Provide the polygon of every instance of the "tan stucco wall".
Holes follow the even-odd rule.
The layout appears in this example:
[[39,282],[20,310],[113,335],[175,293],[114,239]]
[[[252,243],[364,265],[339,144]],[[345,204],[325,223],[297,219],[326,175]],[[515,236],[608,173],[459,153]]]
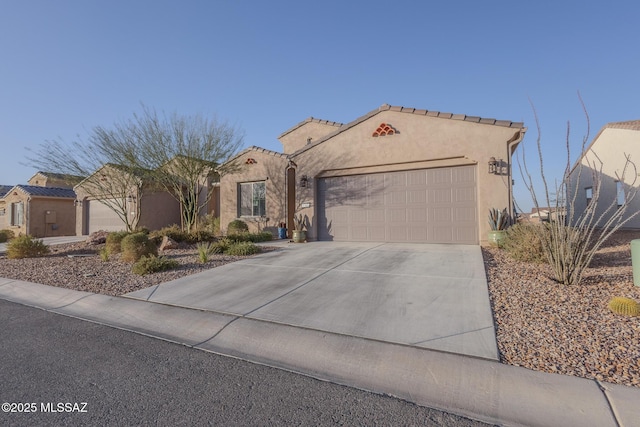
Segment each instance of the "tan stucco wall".
[[[0,200],[0,230],[9,228],[8,227],[8,213],[6,209],[6,204],[4,200]],[[4,215],[1,213],[4,212]]]
[[[306,175],[313,178],[311,189],[306,196],[311,206],[299,212],[308,217],[312,226],[308,233],[309,239],[315,239],[317,235],[316,224],[315,188],[318,177],[434,167],[477,164],[477,189],[479,241],[486,242],[489,228],[486,218],[488,210],[494,207],[511,209],[510,194],[511,179],[508,174],[496,175],[488,174],[488,162],[490,157],[503,160],[506,167],[510,159],[507,143],[520,133],[520,129],[461,120],[427,116],[394,111],[383,111],[326,141],[295,156],[292,160],[298,164],[297,176]],[[388,123],[398,131],[395,135],[372,137],[373,133],[381,123]]]
[[30,185],[43,187],[56,188],[64,188],[69,189],[73,188],[73,184],[67,180],[58,178],[41,172],[37,172],[36,174],[29,179],[27,183]]
[[[266,215],[269,220],[266,225],[272,232],[279,222],[286,221],[286,205],[285,168],[288,162],[285,158],[271,153],[259,151],[249,151],[239,156],[236,160],[241,169],[236,172],[223,175],[220,181],[220,222],[221,230],[225,232],[228,225],[233,219],[243,219],[249,226],[251,231],[257,231],[259,225],[256,218],[238,217],[238,185],[244,182],[265,181],[266,193]],[[249,157],[256,160],[256,164],[244,164]]]
[[[593,142],[590,148],[580,162],[582,170],[578,167],[574,168],[571,177],[572,188],[577,190],[574,203],[573,194],[567,194],[567,201],[574,207],[575,217],[586,209],[586,202],[585,187],[595,187],[592,171],[595,163],[596,170],[602,168],[600,196],[596,215],[599,217],[610,204],[615,201],[617,196],[616,181],[621,178],[626,160],[625,155],[630,155],[630,160],[635,163],[635,168],[631,164],[623,181],[627,187],[632,187],[636,189],[640,188],[640,178],[638,174],[640,170],[640,131],[627,129],[604,128]],[[640,210],[640,193],[632,201],[626,213],[633,213]],[[627,228],[640,228],[640,216],[636,216],[623,227]]]
[[150,230],[155,230],[175,224],[181,225],[180,210],[180,206],[177,200],[167,192],[157,192],[156,193],[146,194],[142,197],[141,216],[138,226],[146,228]]
[[[70,199],[39,197],[31,197],[17,190],[16,194],[7,194],[5,201],[7,209],[7,214],[5,215],[6,227],[1,227],[12,230],[16,236],[22,234],[27,234],[37,237],[70,236],[75,235],[75,213],[74,200]],[[17,203],[21,201],[24,203],[24,223],[20,226],[11,226],[8,224],[9,210],[12,203]],[[55,219],[55,222],[45,223],[45,217],[50,220]],[[48,216],[45,212],[51,212]]]
[[339,126],[330,122],[317,121],[312,119],[290,132],[278,138],[283,145],[283,153],[291,154],[307,145],[308,138],[312,139],[312,143],[333,132],[339,129]]

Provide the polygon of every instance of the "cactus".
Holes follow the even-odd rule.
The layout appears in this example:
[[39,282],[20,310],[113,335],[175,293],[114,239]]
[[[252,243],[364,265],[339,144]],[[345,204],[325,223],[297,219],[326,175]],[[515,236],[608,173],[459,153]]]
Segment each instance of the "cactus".
[[497,209],[493,208],[489,210],[489,223],[492,230],[504,230],[508,227],[509,223],[509,215],[506,208],[502,210]]
[[634,300],[630,298],[622,297],[615,297],[610,300],[608,305],[609,309],[614,313],[623,315],[628,316],[640,316],[640,305]]

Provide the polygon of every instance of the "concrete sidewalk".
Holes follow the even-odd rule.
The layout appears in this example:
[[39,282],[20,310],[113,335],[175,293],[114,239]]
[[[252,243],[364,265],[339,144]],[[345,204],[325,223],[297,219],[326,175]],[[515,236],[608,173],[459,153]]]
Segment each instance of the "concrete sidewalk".
[[536,426],[633,426],[640,417],[640,389],[579,378],[538,372],[498,363],[483,265],[478,248],[431,245],[311,243],[302,246],[278,242],[282,249],[133,293],[126,297],[113,297],[0,278],[0,298],[62,314],[187,345],[199,349],[277,367],[332,382],[394,396],[422,405],[496,424]]

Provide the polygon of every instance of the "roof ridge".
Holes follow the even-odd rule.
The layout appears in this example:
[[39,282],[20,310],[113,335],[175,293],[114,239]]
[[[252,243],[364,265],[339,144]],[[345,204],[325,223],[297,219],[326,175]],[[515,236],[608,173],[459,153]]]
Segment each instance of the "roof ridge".
[[393,106],[386,103],[375,109],[342,126],[335,131],[313,142],[290,154],[290,157],[294,157],[299,154],[309,149],[326,141],[364,121],[384,111],[391,111],[407,113],[456,120],[468,121],[474,123],[491,125],[521,129],[525,126],[523,122],[514,122],[506,120],[499,120],[491,118],[484,118],[477,116],[469,116],[462,114],[444,113],[439,111],[413,108],[400,106]]
[[640,119],[635,119],[637,120],[622,121],[616,122],[610,122],[608,123],[603,127],[608,128],[626,129],[633,130],[640,130]]
[[279,139],[288,134],[292,132],[302,126],[308,123],[313,122],[326,125],[340,127],[344,126],[344,124],[339,122],[332,121],[321,119],[315,118],[311,116],[295,125],[278,136],[277,139]]

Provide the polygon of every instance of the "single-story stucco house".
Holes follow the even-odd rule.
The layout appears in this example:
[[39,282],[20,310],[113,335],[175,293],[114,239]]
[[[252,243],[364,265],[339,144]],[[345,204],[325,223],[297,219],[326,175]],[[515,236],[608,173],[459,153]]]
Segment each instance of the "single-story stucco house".
[[28,181],[27,185],[0,186],[0,229],[9,229],[17,235],[28,234],[37,237],[67,236],[75,234],[75,211],[74,206],[75,194],[72,189],[72,182],[79,178],[56,173],[37,171]]
[[235,165],[229,172],[222,172],[220,183],[220,217],[223,230],[233,219],[242,219],[254,227],[274,227],[282,221],[291,229],[294,214],[301,214],[306,219],[308,240],[450,243],[475,244],[486,242],[489,228],[487,214],[490,208],[504,208],[513,213],[511,156],[527,130],[522,123],[395,106],[385,104],[347,124],[309,118],[281,134],[282,153],[255,147],[246,149],[222,166]]
[[46,237],[75,235],[75,210],[74,206],[75,194],[72,189],[66,188],[35,186],[31,185],[15,185],[3,196],[4,206],[4,226],[0,227],[13,231],[15,235],[30,235],[36,237]]
[[[596,196],[598,197],[595,214],[595,218],[601,218],[600,226],[611,217],[603,214],[608,208],[612,207],[611,213],[619,206],[623,205],[628,197],[640,189],[640,119],[631,121],[613,122],[605,125],[594,138],[581,157],[577,160],[570,173],[570,184],[566,198],[574,219],[579,217]],[[640,211],[640,193],[630,200],[626,216]],[[636,216],[625,224],[623,228],[640,228],[640,216]]]
[[[180,204],[172,194],[153,181],[152,174],[147,171],[138,170],[134,171],[124,167],[112,164],[105,164],[73,188],[77,192],[76,209],[76,235],[86,235],[100,230],[109,231],[127,230],[127,221],[132,229],[143,228],[154,230],[173,225],[181,225]],[[200,205],[199,215],[217,215],[219,210],[218,174],[213,172],[202,176],[197,183]]]

